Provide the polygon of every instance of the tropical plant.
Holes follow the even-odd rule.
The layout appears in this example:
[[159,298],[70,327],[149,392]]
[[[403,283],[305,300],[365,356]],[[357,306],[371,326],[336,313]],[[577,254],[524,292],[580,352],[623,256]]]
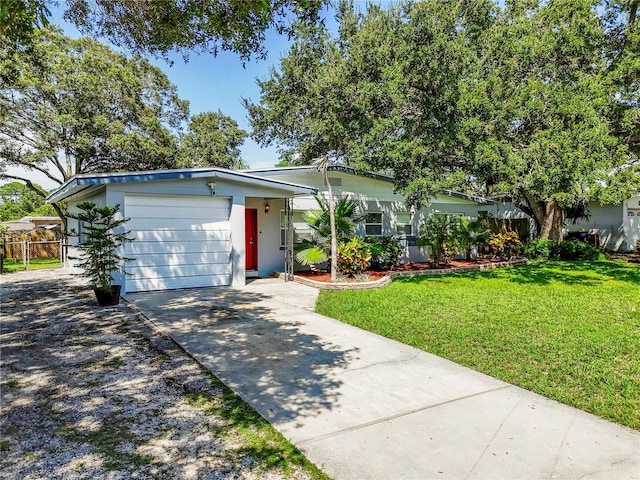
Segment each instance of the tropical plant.
[[498,257],[510,258],[518,255],[522,246],[523,245],[519,239],[517,232],[511,231],[506,231],[493,235],[489,241],[489,245],[494,255]]
[[352,276],[363,273],[369,267],[372,256],[370,247],[361,237],[355,236],[348,241],[340,243],[338,247],[338,256],[337,263],[338,271],[342,274]]
[[369,236],[364,239],[368,246],[371,253],[371,268],[375,270],[388,270],[392,268],[397,264],[400,253],[400,245],[396,237],[390,236],[383,237]]
[[453,233],[457,246],[461,253],[465,254],[467,260],[471,260],[471,254],[473,246],[475,246],[479,249],[487,240],[490,233],[490,230],[484,227],[482,219],[477,219],[472,221],[466,217],[461,217],[454,227]]
[[[325,262],[331,258],[332,252],[331,244],[332,232],[329,207],[322,197],[315,196],[320,209],[309,210],[303,214],[303,218],[312,229],[312,239],[296,244],[296,258],[302,265],[310,265]],[[363,218],[358,212],[358,203],[345,197],[338,201],[335,207],[335,214],[334,218],[336,235],[336,251],[333,255],[336,260],[336,265],[331,270],[337,272],[337,243],[353,236],[357,225]]]
[[566,260],[570,261],[577,260],[584,260],[597,261],[605,259],[604,255],[600,249],[592,246],[585,242],[578,240],[568,240],[570,241],[556,242],[550,242],[549,247],[549,258],[556,260]]
[[130,231],[125,231],[122,227],[129,219],[121,217],[119,213],[120,205],[101,207],[91,202],[84,202],[77,205],[79,213],[69,213],[68,216],[81,222],[82,230],[80,234],[73,231],[68,233],[73,236],[81,236],[82,242],[76,246],[83,252],[78,265],[82,270],[81,275],[89,280],[90,287],[95,290],[97,295],[99,291],[106,293],[111,292],[112,283],[114,279],[114,273],[122,269],[125,261],[133,260],[122,255],[121,248],[125,243],[134,241],[128,236]]
[[549,259],[550,255],[550,247],[552,242],[547,239],[535,239],[526,243],[523,247],[523,255],[530,259]]
[[417,241],[417,245],[422,246],[426,246],[430,248],[430,260],[435,266],[442,261],[447,262],[452,255],[455,248],[455,238],[454,233],[459,219],[450,215],[432,213],[427,218],[426,223],[422,227]]

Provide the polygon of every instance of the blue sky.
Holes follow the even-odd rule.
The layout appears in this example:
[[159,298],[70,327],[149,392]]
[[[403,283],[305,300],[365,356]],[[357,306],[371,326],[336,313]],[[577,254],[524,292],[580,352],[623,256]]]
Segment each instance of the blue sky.
[[[265,44],[268,51],[267,60],[253,60],[243,64],[239,57],[233,53],[222,52],[216,57],[210,54],[202,55],[191,53],[189,60],[186,64],[180,55],[174,55],[172,65],[161,59],[149,58],[151,62],[163,70],[173,84],[177,86],[179,97],[189,101],[191,114],[218,110],[234,119],[242,129],[251,132],[246,110],[242,104],[242,97],[258,103],[260,97],[260,90],[256,84],[256,78],[264,79],[268,77],[270,68],[278,67],[280,58],[288,52],[290,43],[286,35],[279,35],[275,32],[268,32]],[[248,137],[241,149],[243,159],[252,168],[270,167],[279,161],[276,147],[261,147]],[[51,22],[63,29],[65,34],[74,38],[82,36],[74,26],[64,21],[63,17],[65,2],[60,2],[61,6],[50,6]],[[55,183],[37,172],[28,174],[31,179],[46,189],[58,187]],[[334,12],[331,7],[325,7],[321,14],[329,26],[335,25]],[[355,8],[366,8],[366,0],[354,0]],[[23,170],[10,167],[7,172],[24,174]],[[379,4],[390,3],[385,0],[377,0]]]
[[[237,55],[223,51],[215,57],[209,54],[190,54],[189,60],[186,64],[181,55],[172,55],[173,65],[161,59],[149,58],[152,63],[163,70],[173,84],[177,86],[180,98],[189,101],[191,114],[218,110],[236,120],[240,128],[251,132],[246,110],[242,104],[242,97],[256,102],[260,99],[260,90],[255,82],[256,77],[263,79],[267,77],[272,66],[277,68],[280,58],[287,53],[290,43],[285,35],[279,35],[275,32],[270,32],[265,43],[268,53],[267,60],[251,60],[243,64]],[[248,138],[241,149],[243,159],[253,168],[273,166],[278,160],[278,154],[275,147],[263,148]],[[81,35],[73,25],[65,22],[63,18],[63,6],[51,8],[52,23],[62,28],[66,35],[76,38]]]

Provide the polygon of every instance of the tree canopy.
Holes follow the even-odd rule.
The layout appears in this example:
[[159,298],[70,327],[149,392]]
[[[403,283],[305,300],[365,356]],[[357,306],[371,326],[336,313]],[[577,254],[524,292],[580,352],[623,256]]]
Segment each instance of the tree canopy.
[[[20,166],[28,172],[38,171],[60,185],[74,174],[175,167],[177,152],[177,138],[175,130],[188,116],[188,103],[179,99],[175,88],[161,70],[139,57],[128,58],[91,39],[69,39],[53,29],[39,30],[30,51],[4,50],[0,60],[0,71],[18,65],[20,74],[14,81],[0,86],[0,159],[2,170],[9,166]],[[40,194],[27,175],[9,175],[4,170],[1,177],[20,180]]]
[[[247,60],[253,56],[261,58],[267,54],[264,44],[266,32],[271,28],[281,34],[292,35],[291,20],[312,24],[320,21],[320,11],[327,0],[211,0],[178,2],[171,0],[140,1],[136,0],[66,0],[65,19],[73,23],[85,34],[107,39],[114,44],[139,54],[148,54],[165,57],[172,51],[181,52],[186,58],[192,50],[217,54],[220,50],[236,52],[242,59]],[[0,33],[5,35],[13,43],[27,43],[35,28],[47,22],[50,13],[46,7],[47,0],[6,0],[0,6]]]
[[193,116],[188,125],[188,131],[181,137],[178,167],[197,167],[214,166],[231,169],[238,169],[247,168],[241,157],[240,147],[248,136],[247,132],[239,128],[236,121],[219,111],[202,113]]
[[490,1],[430,0],[394,5],[386,10],[371,4],[364,13],[356,13],[350,4],[342,3],[338,12],[339,32],[334,38],[325,28],[300,29],[289,52],[269,78],[257,81],[263,93],[258,104],[245,101],[256,139],[261,145],[277,144],[282,150],[296,152],[302,164],[323,155],[359,168],[390,172],[410,204],[421,205],[442,188],[456,188],[483,194],[503,194],[513,197],[518,205],[533,217],[541,237],[559,238],[565,217],[584,214],[589,201],[619,202],[640,187],[640,164],[638,160],[640,49],[637,23],[638,1],[512,0],[502,8]]
[[0,186],[0,221],[17,220],[26,216],[53,216],[57,215],[51,206],[44,204],[44,199],[34,191],[26,187],[23,183],[17,182],[10,182]]

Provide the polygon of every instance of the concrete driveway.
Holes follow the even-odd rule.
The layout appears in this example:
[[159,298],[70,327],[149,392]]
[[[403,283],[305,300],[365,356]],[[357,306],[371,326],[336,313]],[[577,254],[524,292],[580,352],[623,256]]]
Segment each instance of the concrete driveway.
[[640,432],[625,428],[389,339],[355,328],[313,312],[318,290],[300,284],[274,279],[259,279],[241,288],[229,287],[129,294],[125,298],[251,405],[331,477],[338,479],[585,479],[640,479]]

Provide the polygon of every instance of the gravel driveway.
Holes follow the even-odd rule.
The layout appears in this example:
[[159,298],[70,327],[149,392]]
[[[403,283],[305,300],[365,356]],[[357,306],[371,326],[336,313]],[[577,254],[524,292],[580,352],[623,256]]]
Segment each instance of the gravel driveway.
[[277,435],[256,415],[238,422],[238,416],[224,410],[230,394],[222,385],[176,345],[124,304],[114,307],[97,307],[93,293],[78,279],[59,269],[12,273],[1,276],[0,387],[0,478],[12,479],[137,478],[201,478],[212,479],[235,478],[311,478],[319,476],[301,455]]

